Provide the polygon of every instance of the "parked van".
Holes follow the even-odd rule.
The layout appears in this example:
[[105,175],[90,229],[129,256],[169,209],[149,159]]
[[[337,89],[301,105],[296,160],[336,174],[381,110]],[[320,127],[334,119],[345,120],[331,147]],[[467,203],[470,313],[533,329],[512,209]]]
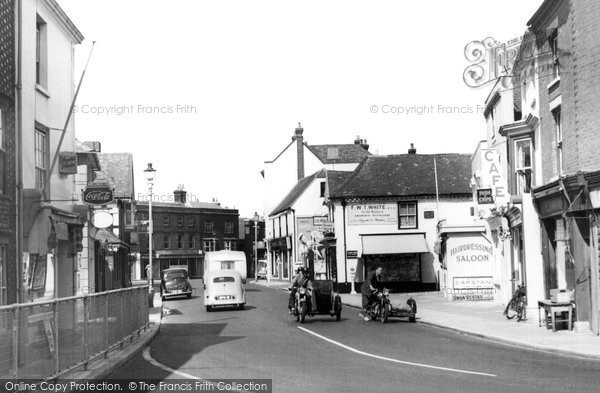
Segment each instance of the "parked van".
[[213,271],[230,270],[234,270],[240,273],[242,281],[245,284],[246,283],[247,273],[246,257],[244,252],[240,251],[235,251],[224,250],[220,251],[206,252],[204,260],[204,276],[206,277],[207,272]]
[[236,307],[243,311],[246,302],[245,293],[240,273],[234,270],[222,270],[218,271],[210,271],[205,273],[204,278],[204,304],[208,313],[216,307]]

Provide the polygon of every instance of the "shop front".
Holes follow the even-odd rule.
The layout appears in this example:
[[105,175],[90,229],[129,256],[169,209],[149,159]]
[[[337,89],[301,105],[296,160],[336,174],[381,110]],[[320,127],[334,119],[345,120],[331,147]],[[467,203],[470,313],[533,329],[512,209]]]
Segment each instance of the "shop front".
[[534,190],[534,199],[541,223],[542,241],[542,255],[544,263],[544,287],[546,299],[550,299],[550,291],[554,289],[565,290],[570,293],[575,309],[575,329],[586,330],[590,328],[597,334],[599,329],[598,292],[598,214],[600,205],[594,202],[593,194],[598,192],[587,187],[589,177],[600,186],[600,174],[594,174],[581,174],[567,177]]
[[[153,259],[153,277],[160,277],[160,274],[163,270],[171,268],[182,268],[187,270],[190,277],[193,278],[199,278],[203,276],[203,266],[204,256],[202,250],[157,250]],[[149,261],[147,255],[142,256],[142,265],[147,266]]]
[[382,282],[384,286],[392,290],[406,292],[429,290],[435,290],[435,283],[425,283],[423,279],[424,273],[423,265],[430,253],[425,234],[370,234],[361,236],[362,254],[357,263],[358,281],[363,281],[366,276],[378,267],[383,267]]
[[269,244],[269,248],[271,256],[270,261],[270,266],[268,266],[270,277],[272,279],[287,280],[291,278],[290,273],[293,269],[292,262],[292,240],[291,235],[270,240]]

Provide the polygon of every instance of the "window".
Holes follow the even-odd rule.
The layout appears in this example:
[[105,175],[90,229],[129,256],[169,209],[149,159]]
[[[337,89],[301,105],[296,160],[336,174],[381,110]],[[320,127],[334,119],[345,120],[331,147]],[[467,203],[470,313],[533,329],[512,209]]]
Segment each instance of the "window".
[[163,235],[163,249],[170,249],[170,239],[169,235]]
[[214,229],[214,222],[212,221],[206,221],[205,224],[204,233],[211,234],[213,233]]
[[234,223],[232,222],[225,222],[225,233],[228,234],[233,234],[234,230]]
[[5,172],[6,170],[4,146],[3,142],[4,140],[4,125],[5,123],[3,117],[3,112],[0,107],[0,194],[4,194],[6,192],[5,187]]
[[163,226],[169,226],[170,224],[170,217],[168,216],[164,216],[163,219]]
[[326,186],[325,188],[326,183],[324,181],[320,183],[320,197],[324,197],[325,196],[325,192]]
[[236,246],[236,242],[234,241],[226,241],[225,240],[224,245],[225,250],[228,250],[235,251]]
[[0,245],[0,306],[7,304],[7,291],[6,270],[6,245]]
[[189,217],[188,220],[188,226],[190,227],[194,227],[195,225],[195,218],[193,217]]
[[183,249],[183,235],[179,234],[177,237],[177,248],[179,249]]
[[330,159],[335,159],[339,158],[339,147],[327,147],[327,158]]
[[524,139],[515,141],[515,165],[517,194],[520,195],[523,193],[529,193],[531,188],[532,160],[532,154],[531,139]]
[[35,164],[35,188],[43,189],[46,182],[49,155],[48,154],[48,139],[47,132],[36,128],[34,138]]
[[184,218],[182,217],[177,217],[177,226],[179,226],[179,227],[184,225]]
[[557,170],[559,175],[563,175],[563,148],[562,144],[563,140],[562,124],[561,119],[561,110],[560,106],[555,109],[552,112],[555,124],[556,141],[557,157]]
[[399,229],[416,228],[417,226],[417,202],[399,202],[398,210],[399,212],[399,220],[398,218],[399,225]]
[[551,36],[550,41],[550,45],[552,53],[552,70],[553,74],[552,74],[554,78],[558,78],[560,75],[559,49],[558,44],[558,35],[556,31],[555,31],[553,35]]
[[205,252],[215,251],[215,244],[216,242],[212,240],[205,240],[203,243],[203,248]]
[[250,226],[248,225],[246,225],[245,230],[245,234],[248,235],[250,234]]
[[47,85],[47,26],[44,20],[37,14],[36,29],[36,83],[41,86],[46,87]]
[[188,249],[195,249],[195,240],[193,235],[189,235],[188,240]]

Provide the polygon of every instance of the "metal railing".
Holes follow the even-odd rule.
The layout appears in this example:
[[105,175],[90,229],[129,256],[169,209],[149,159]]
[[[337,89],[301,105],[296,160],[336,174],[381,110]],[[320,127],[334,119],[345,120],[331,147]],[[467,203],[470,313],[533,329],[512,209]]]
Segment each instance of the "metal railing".
[[58,299],[43,302],[18,304],[0,307],[0,378],[52,378],[72,369],[82,366],[86,367],[89,361],[101,355],[107,356],[110,350],[130,339],[148,326],[149,316],[147,287],[132,287],[99,293]]

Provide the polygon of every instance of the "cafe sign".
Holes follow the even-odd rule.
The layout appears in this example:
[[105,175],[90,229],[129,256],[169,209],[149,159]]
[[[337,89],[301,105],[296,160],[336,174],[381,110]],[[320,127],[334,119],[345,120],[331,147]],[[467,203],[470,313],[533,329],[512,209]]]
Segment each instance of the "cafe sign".
[[111,203],[113,200],[113,190],[107,186],[99,187],[90,187],[86,188],[83,192],[83,201],[88,204],[93,205],[105,205]]

